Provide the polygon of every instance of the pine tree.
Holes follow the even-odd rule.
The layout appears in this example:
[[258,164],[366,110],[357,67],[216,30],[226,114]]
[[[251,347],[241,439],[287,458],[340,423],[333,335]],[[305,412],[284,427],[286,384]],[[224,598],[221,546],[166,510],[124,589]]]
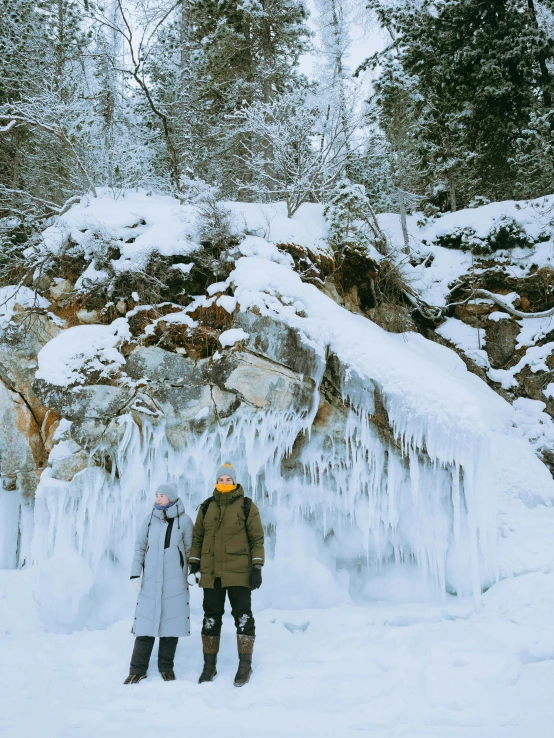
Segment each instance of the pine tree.
[[536,22],[532,0],[448,0],[384,6],[377,0],[371,0],[371,6],[379,15],[382,24],[392,29],[396,53],[403,71],[417,82],[418,101],[415,110],[421,169],[430,173],[436,187],[446,175],[451,208],[465,204],[476,193],[495,200],[522,194],[517,188],[518,176],[516,157],[520,140],[527,135],[529,122],[534,114],[548,112],[551,99],[551,80],[548,65],[554,54],[552,39]]
[[371,253],[375,248],[377,253],[383,255],[387,253],[387,246],[386,239],[379,226],[376,216],[367,196],[363,185],[353,184],[348,178],[341,178],[335,185],[324,208],[324,213],[328,226],[328,240],[334,250],[359,250]]
[[267,104],[303,83],[297,70],[299,56],[306,48],[309,35],[306,25],[306,10],[300,0],[226,0],[220,3],[213,0],[193,0],[191,4],[191,52],[196,82],[196,107],[198,111],[195,124],[202,134],[204,155],[197,173],[208,181],[220,183],[228,196],[240,196],[241,191],[236,182],[248,180],[248,169],[242,165],[245,145],[251,146],[240,122],[233,116],[236,112],[257,102]]
[[52,0],[36,4],[23,2],[18,8],[19,16],[8,13],[10,19],[0,30],[1,45],[10,51],[3,59],[2,78],[4,85],[2,92],[1,122],[10,128],[1,139],[12,165],[12,171],[3,173],[0,191],[0,206],[8,212],[28,213],[34,209],[50,211],[80,190],[94,188],[89,172],[90,104],[87,99],[82,61],[90,40],[83,30],[80,9],[77,3],[70,0]]

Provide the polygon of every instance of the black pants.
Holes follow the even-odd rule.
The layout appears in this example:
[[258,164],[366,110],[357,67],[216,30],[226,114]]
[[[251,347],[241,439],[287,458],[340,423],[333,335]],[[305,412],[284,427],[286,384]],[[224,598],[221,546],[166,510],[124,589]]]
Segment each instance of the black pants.
[[[154,644],[156,638],[149,636],[140,636],[136,637],[130,667],[130,674],[145,675],[147,672],[151,654]],[[174,666],[174,659],[179,637],[160,637],[159,641],[158,662],[158,668],[160,672],[172,670]]]
[[226,593],[228,595],[238,635],[255,636],[255,623],[251,608],[251,588],[242,586],[233,586],[226,588],[221,587],[221,578],[215,578],[214,589],[204,588],[203,593],[203,604],[204,614],[202,635],[219,636],[221,632],[223,613],[224,615]]

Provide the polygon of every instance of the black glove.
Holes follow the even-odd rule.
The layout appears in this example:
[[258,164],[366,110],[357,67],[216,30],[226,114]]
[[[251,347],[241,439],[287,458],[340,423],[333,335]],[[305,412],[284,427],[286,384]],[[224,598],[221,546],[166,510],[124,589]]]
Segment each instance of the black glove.
[[249,584],[251,589],[257,589],[261,586],[262,582],[262,577],[261,566],[257,565],[254,565],[251,572],[250,576],[250,580]]
[[190,574],[194,574],[198,573],[200,568],[200,564],[197,562],[192,562],[194,563],[189,563],[189,572]]

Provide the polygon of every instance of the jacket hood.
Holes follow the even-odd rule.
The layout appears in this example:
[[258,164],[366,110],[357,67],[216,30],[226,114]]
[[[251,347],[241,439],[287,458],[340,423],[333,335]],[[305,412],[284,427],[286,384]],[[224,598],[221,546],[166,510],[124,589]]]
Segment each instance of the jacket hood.
[[185,509],[183,504],[180,498],[177,498],[176,503],[167,509],[159,510],[154,507],[153,510],[153,516],[164,520],[164,512],[167,519],[174,518],[180,516],[185,513]]

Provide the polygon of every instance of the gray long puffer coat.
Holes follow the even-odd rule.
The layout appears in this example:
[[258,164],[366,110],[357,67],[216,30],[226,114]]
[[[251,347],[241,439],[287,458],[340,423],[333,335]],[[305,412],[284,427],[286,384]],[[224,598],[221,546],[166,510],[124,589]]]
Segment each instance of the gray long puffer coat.
[[146,517],[140,529],[136,540],[134,557],[131,569],[131,578],[143,574],[141,590],[138,599],[132,631],[136,636],[190,636],[189,593],[187,579],[187,561],[192,541],[193,524],[191,518],[185,514],[183,503],[179,498],[174,505],[165,510],[153,509],[152,513]]

